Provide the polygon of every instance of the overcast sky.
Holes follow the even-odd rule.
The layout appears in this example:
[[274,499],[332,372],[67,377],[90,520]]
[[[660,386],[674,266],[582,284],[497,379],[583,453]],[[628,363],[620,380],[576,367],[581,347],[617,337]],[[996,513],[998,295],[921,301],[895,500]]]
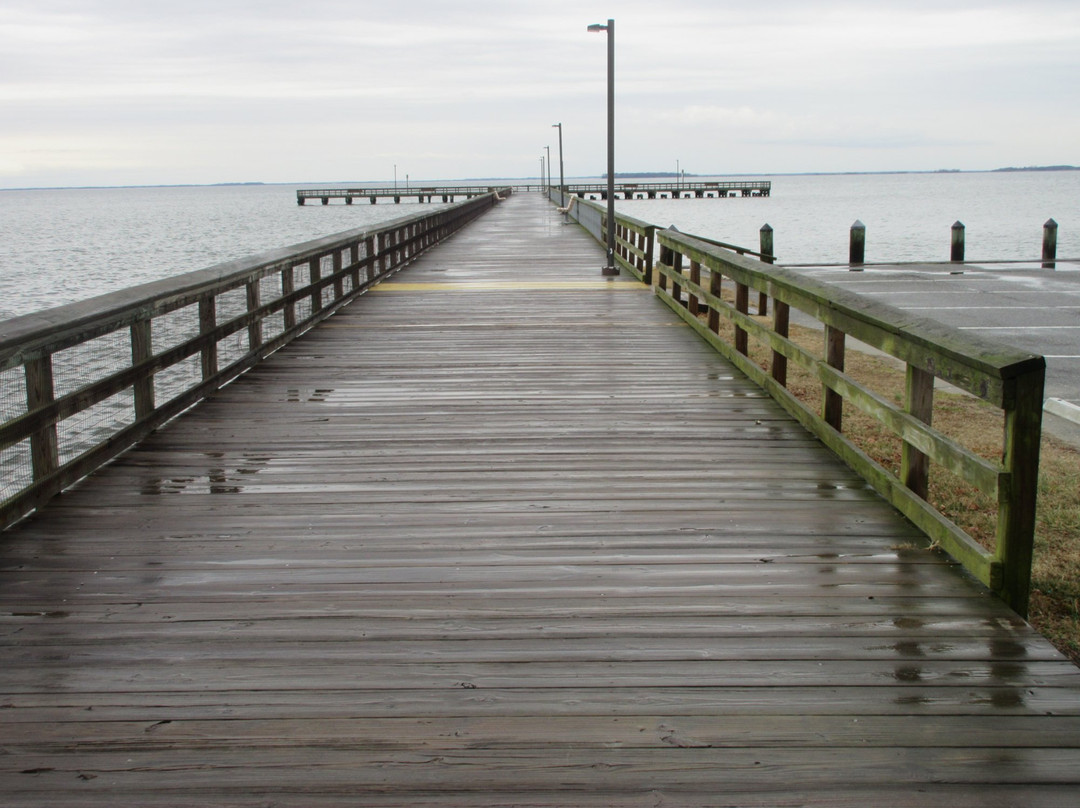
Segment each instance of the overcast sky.
[[0,187],[240,182],[333,182],[398,177],[425,179],[536,176],[545,145],[558,166],[557,122],[563,122],[566,175],[597,175],[605,169],[606,34],[586,32],[587,24],[616,19],[617,170],[716,174],[997,168],[1012,165],[1080,164],[1080,2],[1073,0],[847,2],[843,0],[545,0],[0,0]]

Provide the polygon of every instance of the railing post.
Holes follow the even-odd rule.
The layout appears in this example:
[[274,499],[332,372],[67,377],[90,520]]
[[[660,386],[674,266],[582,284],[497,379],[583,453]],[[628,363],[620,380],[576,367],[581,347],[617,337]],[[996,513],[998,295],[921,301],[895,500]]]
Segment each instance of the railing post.
[[[261,306],[261,298],[260,279],[253,279],[246,284],[246,300],[247,310],[250,315]],[[249,324],[248,329],[249,351],[255,352],[263,343],[262,325],[262,319],[258,318]]]
[[365,241],[365,257],[366,261],[365,274],[365,282],[370,283],[375,277],[377,273],[377,268],[378,254],[375,236],[369,236]]
[[[759,250],[762,263],[770,265],[774,263],[774,255],[773,228],[767,223],[760,228],[759,235]],[[768,295],[763,291],[759,292],[758,307],[758,312],[759,316],[764,316],[768,314]]]
[[[735,307],[738,312],[745,315],[748,314],[749,288],[746,284],[736,282],[736,288]],[[744,355],[748,354],[748,332],[736,324],[734,334],[735,347],[738,352]]]
[[651,285],[653,281],[654,277],[653,265],[654,261],[655,226],[650,225],[645,228],[646,232],[644,238],[642,249],[645,254],[643,274],[643,279],[646,284]]
[[[932,422],[934,385],[934,375],[909,363],[906,370],[905,411],[929,426]],[[901,479],[906,487],[914,493],[925,500],[928,492],[929,457],[905,441],[902,446]]]
[[[27,362],[24,369],[26,386],[27,412],[32,412],[40,407],[52,404],[55,399],[54,379],[51,354]],[[54,473],[59,466],[58,451],[57,428],[55,422],[43,426],[31,435],[31,456],[34,480],[42,479]]]
[[321,256],[317,256],[308,260],[311,307],[312,316],[322,309],[322,288],[319,283],[321,279]]
[[[776,334],[785,338],[789,336],[790,308],[788,304],[777,300],[774,304],[773,321],[773,329]],[[786,388],[787,366],[787,357],[774,349],[772,353],[772,359],[771,374],[773,379],[782,386]]]
[[[684,257],[681,252],[674,250],[672,257],[672,265],[675,277],[682,278],[682,265]],[[673,279],[672,282],[671,294],[674,300],[681,305],[682,303],[682,284],[677,280]]]
[[1058,225],[1052,217],[1043,225],[1042,259],[1043,261],[1042,268],[1047,269],[1056,269],[1056,258]]
[[339,248],[334,251],[332,259],[332,270],[334,277],[333,285],[334,293],[334,303],[343,299],[345,293],[344,288],[344,279],[341,273],[344,266],[342,250]]
[[[689,280],[695,284],[700,285],[700,264],[696,261],[690,261]],[[688,296],[688,310],[691,315],[697,316],[699,312],[699,302],[696,294],[691,292]]]
[[283,330],[288,331],[295,327],[296,323],[296,314],[295,301],[290,299],[295,291],[295,282],[294,267],[290,264],[281,270],[281,275],[282,297],[288,300],[283,310]]
[[[668,246],[661,244],[659,251],[659,263],[664,266],[672,266],[674,251]],[[656,285],[658,289],[666,291],[667,285],[667,276],[663,272],[658,270],[655,276]]]
[[[838,371],[843,371],[845,362],[845,332],[826,324],[825,333],[825,356],[827,364]],[[834,430],[842,431],[843,397],[825,385],[824,390],[823,418]]]
[[[130,327],[131,350],[133,367],[152,358],[152,328],[150,319],[144,319],[133,323]],[[151,415],[155,408],[154,374],[148,372],[134,383],[133,387],[134,409],[136,420],[140,420]]]
[[389,232],[381,232],[377,234],[376,247],[376,278],[382,275],[387,271],[388,261]]
[[[199,316],[200,334],[204,336],[209,335],[216,327],[216,297],[208,296],[199,299]],[[203,347],[201,354],[202,374],[203,380],[209,379],[216,375],[218,370],[218,353],[216,339]]]
[[1008,483],[1000,487],[996,555],[1001,564],[1002,579],[1000,593],[1005,602],[1025,619],[1028,613],[1035,521],[1045,371],[1043,367],[1012,380],[1011,406],[1005,409],[1005,437],[1002,463],[1007,474]]
[[349,248],[349,255],[350,277],[352,285],[352,293],[355,294],[361,286],[360,273],[360,254],[361,250],[359,241],[351,244]]
[[866,227],[860,220],[856,220],[852,225],[850,229],[849,242],[849,264],[853,271],[861,271],[862,266],[865,262],[865,251]]
[[965,227],[962,222],[957,221],[952,225],[951,232],[951,241],[950,262],[963,263],[965,256]]
[[[709,290],[711,294],[718,298],[722,298],[722,285],[723,275],[715,268],[709,268],[710,282]],[[718,307],[710,304],[708,318],[708,327],[714,334],[719,334],[720,328],[720,313]]]

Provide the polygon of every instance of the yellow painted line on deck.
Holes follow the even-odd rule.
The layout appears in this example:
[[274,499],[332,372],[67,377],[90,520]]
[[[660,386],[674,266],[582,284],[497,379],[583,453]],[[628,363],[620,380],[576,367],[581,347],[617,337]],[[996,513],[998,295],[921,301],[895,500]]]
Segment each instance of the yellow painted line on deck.
[[561,281],[472,281],[450,282],[399,282],[389,281],[377,285],[370,291],[377,292],[423,292],[438,291],[461,292],[494,291],[647,291],[652,290],[650,286],[638,282],[599,280]]
[[689,328],[688,324],[681,320],[661,323],[643,323],[635,321],[614,321],[594,322],[585,320],[565,321],[547,321],[541,320],[507,323],[503,322],[495,323],[450,321],[430,323],[407,323],[401,324],[375,323],[371,324],[347,322],[336,322],[332,318],[318,326],[322,329],[353,329],[385,330],[400,329],[404,330],[473,329],[506,330],[513,329],[549,329],[562,327],[579,329],[588,328],[611,328],[632,327],[636,330],[670,328]]

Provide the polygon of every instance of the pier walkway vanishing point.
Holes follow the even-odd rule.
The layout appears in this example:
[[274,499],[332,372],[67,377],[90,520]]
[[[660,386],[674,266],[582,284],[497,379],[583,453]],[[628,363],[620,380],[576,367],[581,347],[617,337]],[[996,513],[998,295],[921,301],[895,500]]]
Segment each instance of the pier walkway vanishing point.
[[945,557],[925,549],[917,531],[635,280],[601,278],[602,249],[536,193],[508,200],[12,529],[1,545],[0,792],[4,806],[612,806],[1068,806],[1080,799],[1080,671]]

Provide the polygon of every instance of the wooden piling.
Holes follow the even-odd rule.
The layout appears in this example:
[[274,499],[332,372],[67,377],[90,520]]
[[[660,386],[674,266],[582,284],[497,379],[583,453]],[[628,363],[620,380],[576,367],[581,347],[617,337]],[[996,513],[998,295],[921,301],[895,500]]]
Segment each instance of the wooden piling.
[[1057,234],[1058,226],[1055,220],[1052,218],[1047,220],[1043,227],[1042,258],[1043,262],[1042,267],[1045,269],[1056,269]]
[[865,247],[866,227],[860,220],[856,220],[852,225],[850,229],[849,244],[849,264],[853,271],[861,271],[862,265],[865,261]]
[[965,257],[965,226],[961,221],[957,221],[952,225],[951,232],[951,245],[950,260],[953,262],[963,262]]

